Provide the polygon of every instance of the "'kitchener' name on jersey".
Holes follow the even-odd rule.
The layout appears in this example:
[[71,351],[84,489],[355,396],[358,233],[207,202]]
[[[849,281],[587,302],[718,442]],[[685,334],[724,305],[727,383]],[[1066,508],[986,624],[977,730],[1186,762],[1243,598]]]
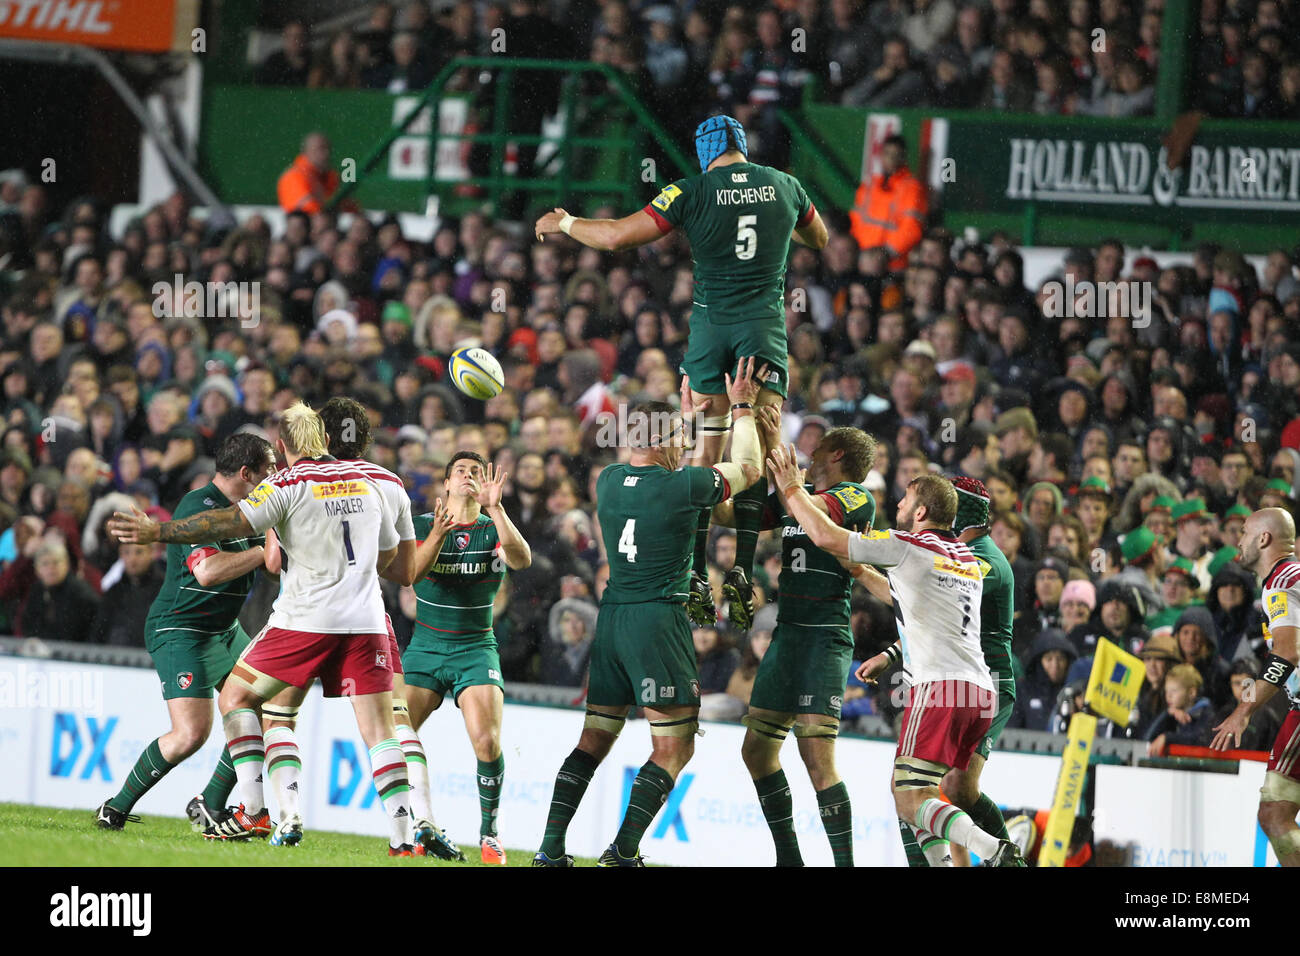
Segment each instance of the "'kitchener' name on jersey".
[[760,202],[773,202],[777,200],[775,187],[771,185],[764,185],[760,186],[750,186],[742,188],[721,188],[716,190],[715,203],[720,206],[733,205],[742,205]]

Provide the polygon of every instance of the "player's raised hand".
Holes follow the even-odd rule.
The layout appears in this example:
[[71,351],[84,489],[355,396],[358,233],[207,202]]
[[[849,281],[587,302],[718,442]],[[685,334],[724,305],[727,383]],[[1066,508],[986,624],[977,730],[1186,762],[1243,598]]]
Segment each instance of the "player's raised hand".
[[1225,720],[1214,728],[1216,733],[1210,744],[1211,749],[1218,750],[1234,749],[1240,746],[1241,739],[1249,723],[1249,714],[1245,713],[1239,705]]
[[442,498],[437,498],[435,503],[432,526],[428,537],[439,538],[445,538],[450,532],[455,524],[454,519],[449,508]]
[[769,368],[765,363],[759,370],[756,377],[754,371],[754,357],[742,357],[738,361],[735,380],[725,372],[724,377],[727,393],[732,403],[746,403],[753,404],[756,400],[761,387],[761,382],[766,380]]
[[773,404],[762,404],[756,410],[756,424],[763,446],[770,449],[776,447],[780,442],[780,436],[782,416],[778,407]]
[[159,536],[159,523],[150,518],[137,507],[133,507],[132,512],[114,512],[107,525],[108,531],[121,542],[128,543],[149,544],[157,541]]
[[563,208],[556,207],[553,211],[546,213],[537,220],[535,226],[535,236],[540,241],[544,241],[544,237],[549,234],[553,234],[561,232],[559,225],[560,221],[568,214]]
[[768,469],[772,474],[778,489],[782,491],[792,486],[801,484],[801,475],[797,463],[796,451],[793,444],[778,444],[771,448],[768,459]]
[[475,496],[481,508],[485,510],[493,508],[500,504],[503,492],[503,487],[507,476],[504,469],[497,469],[494,464],[489,463],[486,468],[483,482],[479,487]]
[[695,415],[695,411],[689,377],[683,374],[680,387],[680,405],[683,418],[689,417]]

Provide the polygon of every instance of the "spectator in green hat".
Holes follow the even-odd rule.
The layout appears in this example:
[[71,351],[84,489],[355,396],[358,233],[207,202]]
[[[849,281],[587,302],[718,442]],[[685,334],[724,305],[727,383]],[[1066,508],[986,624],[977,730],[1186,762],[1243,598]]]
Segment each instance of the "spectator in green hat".
[[1174,526],[1174,539],[1170,557],[1186,559],[1193,567],[1196,589],[1202,591],[1208,590],[1213,575],[1207,570],[1210,559],[1209,546],[1209,515],[1202,498],[1190,498],[1175,505],[1171,515]]
[[381,328],[384,344],[382,356],[394,369],[402,368],[415,361],[418,356],[418,350],[413,341],[413,320],[410,308],[405,302],[393,300],[387,303],[383,310],[381,318]]
[[1251,512],[1246,506],[1238,503],[1228,508],[1224,514],[1220,526],[1220,538],[1224,546],[1235,549],[1239,543],[1245,521]]
[[1106,535],[1112,514],[1113,500],[1110,487],[1104,480],[1098,477],[1090,477],[1083,480],[1076,492],[1076,503],[1073,512],[1083,525],[1087,536],[1086,549],[1090,554],[1099,544],[1101,539]]
[[1154,497],[1150,507],[1146,509],[1142,521],[1143,525],[1152,531],[1162,542],[1172,542],[1174,528],[1172,516],[1173,509],[1178,505],[1178,498],[1169,495],[1161,494]]
[[1292,497],[1291,486],[1283,478],[1273,478],[1268,481],[1260,498],[1259,508],[1277,507],[1291,512],[1295,501]]
[[1125,566],[1116,576],[1120,581],[1132,584],[1138,589],[1149,613],[1154,609],[1164,608],[1160,594],[1166,563],[1166,555],[1160,540],[1149,527],[1143,526],[1130,531],[1121,541],[1121,556]]
[[1161,597],[1165,605],[1163,609],[1148,615],[1144,622],[1146,627],[1154,633],[1163,628],[1171,628],[1183,610],[1194,603],[1203,603],[1198,599],[1200,590],[1198,579],[1192,562],[1183,557],[1176,557],[1165,570],[1161,586]]

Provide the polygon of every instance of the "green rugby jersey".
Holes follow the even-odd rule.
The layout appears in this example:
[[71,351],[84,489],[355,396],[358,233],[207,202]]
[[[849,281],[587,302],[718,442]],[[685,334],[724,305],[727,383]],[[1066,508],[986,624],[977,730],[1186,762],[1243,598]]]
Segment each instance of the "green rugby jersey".
[[[505,575],[504,557],[500,554],[497,527],[487,515],[481,513],[473,523],[452,526],[431,569],[414,586],[417,601],[416,636],[445,641],[479,641],[492,635],[494,601]],[[433,514],[427,513],[413,518],[417,543],[424,541],[433,526]]]
[[[788,624],[848,629],[850,622],[850,600],[853,578],[834,556],[815,546],[799,524],[786,512],[779,496],[774,492],[769,495],[763,521],[764,527],[782,527],[782,568],[778,584],[778,622]],[[830,517],[836,524],[851,530],[870,531],[874,520],[875,500],[863,485],[851,482],[841,482],[814,494],[826,499]]]
[[717,504],[731,495],[728,484],[716,469],[688,466],[672,473],[662,466],[636,466],[616,464],[603,468],[597,482],[597,513],[611,574],[601,604],[626,604],[659,601],[682,603],[687,600],[696,527],[700,510]]
[[1014,573],[1009,563],[990,535],[985,534],[966,544],[967,548],[978,558],[983,576],[980,639],[985,662],[1000,684],[1004,686],[1010,684],[1013,690],[1015,674],[1011,648],[1014,620]]
[[[166,546],[166,569],[164,582],[151,607],[145,626],[147,645],[155,646],[169,636],[179,633],[221,634],[233,626],[252,586],[256,570],[219,584],[201,587],[191,570],[207,557],[220,552],[240,552],[265,544],[263,534],[247,537],[200,544],[173,543]],[[230,507],[232,503],[213,482],[201,488],[187,493],[177,505],[172,519],[186,518],[205,511]]]
[[645,208],[664,232],[680,227],[690,241],[694,264],[694,298],[697,315],[715,324],[731,324],[754,320],[772,320],[784,324],[784,283],[792,230],[810,220],[815,209],[797,179],[777,169],[750,163],[740,163],[720,167],[666,186]]

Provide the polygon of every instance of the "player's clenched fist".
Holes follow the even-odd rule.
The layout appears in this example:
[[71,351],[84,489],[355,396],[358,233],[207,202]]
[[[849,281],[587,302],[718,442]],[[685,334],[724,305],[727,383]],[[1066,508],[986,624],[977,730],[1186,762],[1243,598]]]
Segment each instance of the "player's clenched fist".
[[560,223],[568,214],[563,208],[556,207],[553,211],[546,213],[537,220],[535,226],[535,235],[539,241],[544,241],[545,235],[561,232]]

